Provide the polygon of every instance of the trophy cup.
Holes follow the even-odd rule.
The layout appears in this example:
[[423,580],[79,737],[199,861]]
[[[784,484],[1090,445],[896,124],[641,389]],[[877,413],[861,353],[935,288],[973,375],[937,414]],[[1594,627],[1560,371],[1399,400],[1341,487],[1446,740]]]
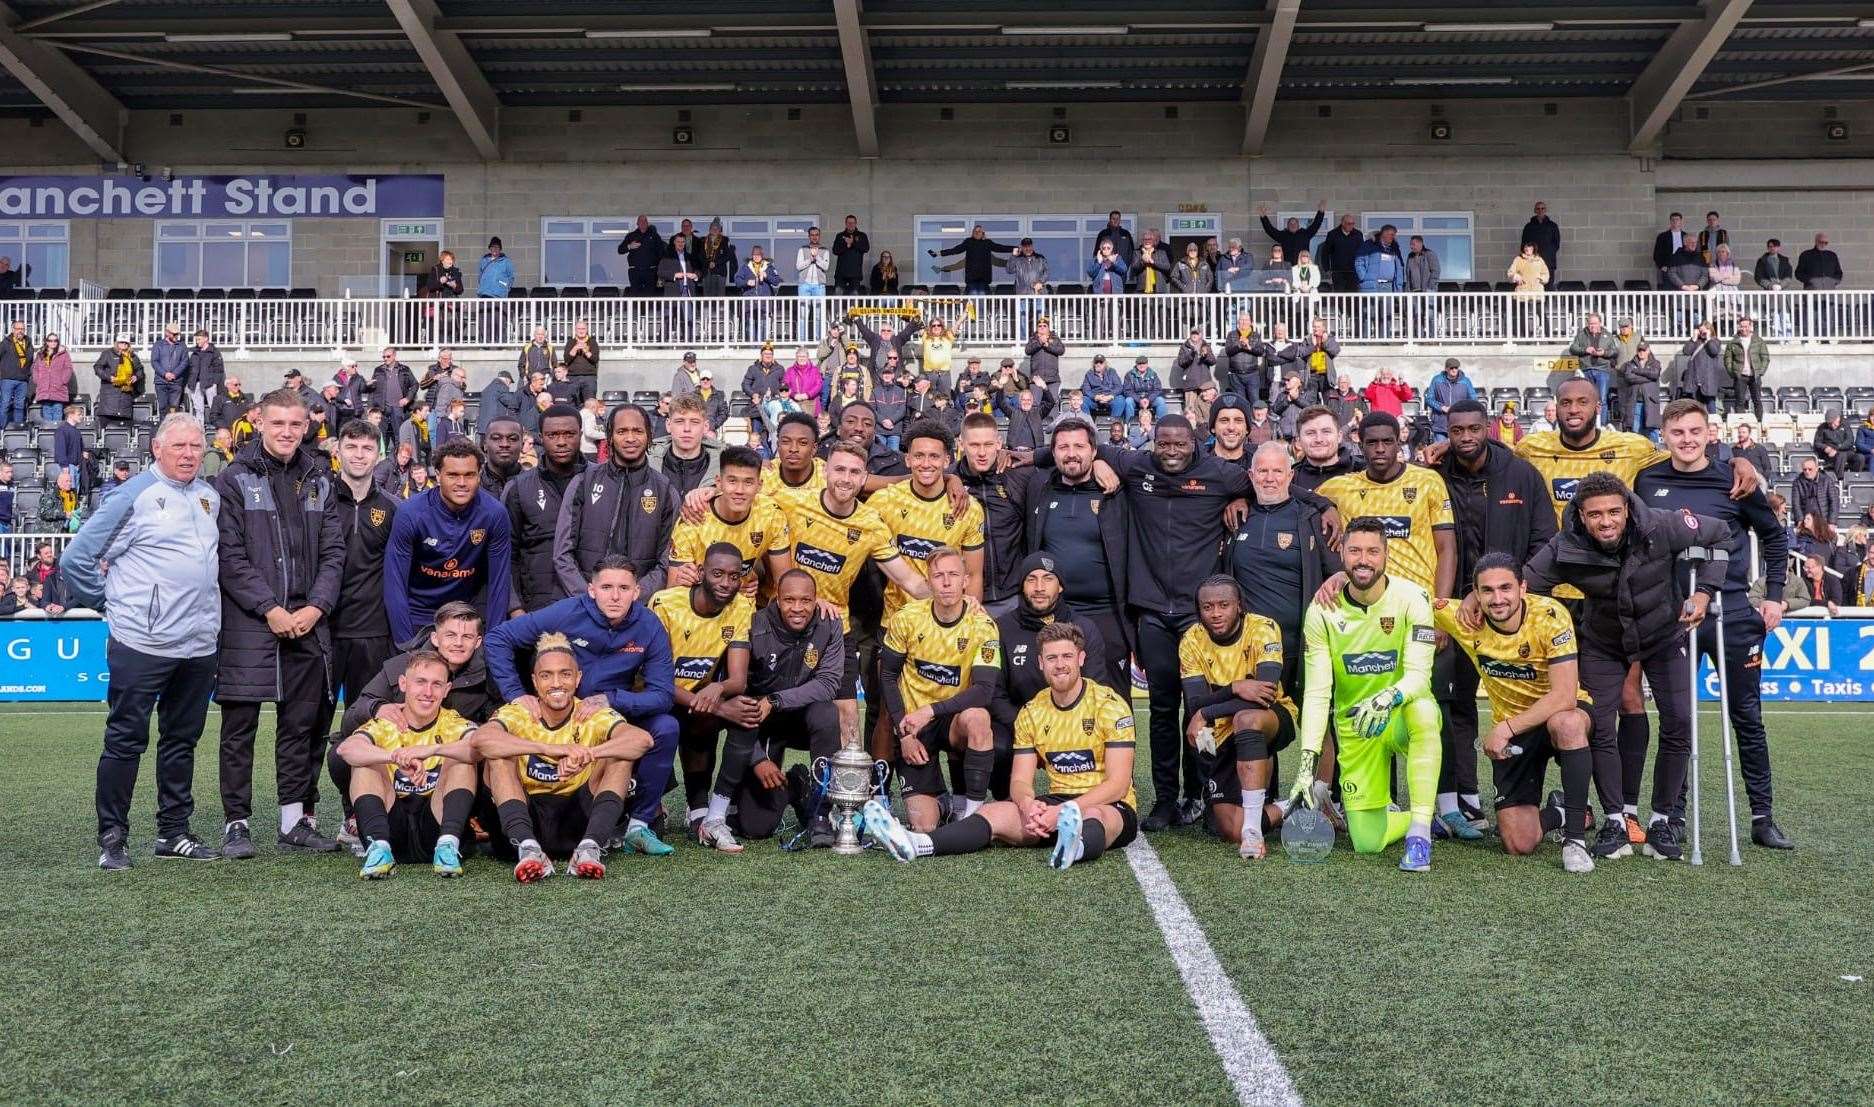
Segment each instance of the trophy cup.
[[842,855],[858,855],[865,849],[860,839],[861,810],[881,781],[879,770],[886,768],[882,762],[876,762],[857,744],[843,744],[831,757],[821,759],[826,768],[815,767],[827,782],[825,797],[835,834],[832,852]]

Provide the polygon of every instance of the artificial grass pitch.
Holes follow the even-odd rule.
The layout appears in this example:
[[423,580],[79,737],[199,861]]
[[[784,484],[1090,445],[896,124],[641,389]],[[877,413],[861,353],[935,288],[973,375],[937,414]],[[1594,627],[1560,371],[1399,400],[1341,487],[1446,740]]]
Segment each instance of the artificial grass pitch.
[[[728,857],[683,842],[669,859],[612,856],[605,881],[516,886],[503,865],[475,856],[457,881],[408,865],[387,882],[359,882],[351,856],[275,856],[267,749],[257,759],[256,861],[206,864],[152,859],[153,780],[140,779],[129,874],[96,871],[91,792],[103,715],[52,704],[0,712],[0,790],[9,818],[0,853],[11,895],[0,929],[7,960],[0,1100],[46,1102],[394,1102],[923,1103],[989,1102],[1218,1103],[1235,1098],[1123,855],[1055,874],[1040,851],[1005,851],[898,867],[882,855],[784,854],[770,841]],[[1153,836],[1153,845],[1304,1098],[1317,1103],[1494,1102],[1865,1102],[1874,1083],[1874,820],[1840,785],[1874,775],[1867,721],[1836,708],[1828,714],[1781,707],[1770,716],[1780,820],[1800,844],[1793,856],[1744,847],[1745,867],[1726,866],[1716,716],[1707,711],[1705,868],[1632,858],[1569,878],[1551,845],[1529,860],[1504,857],[1494,842],[1437,845],[1430,875],[1396,873],[1397,854],[1355,858],[1343,840],[1326,865],[1250,864],[1196,829]],[[217,839],[214,715],[197,758],[197,833]]]

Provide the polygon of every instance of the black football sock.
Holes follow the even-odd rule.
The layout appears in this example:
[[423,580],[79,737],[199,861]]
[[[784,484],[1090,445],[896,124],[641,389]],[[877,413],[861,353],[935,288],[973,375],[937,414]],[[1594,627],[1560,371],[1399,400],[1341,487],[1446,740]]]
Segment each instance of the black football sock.
[[1630,807],[1637,806],[1640,786],[1645,767],[1650,738],[1648,718],[1644,713],[1620,714],[1617,725],[1617,740],[1621,758],[1623,803]]
[[522,800],[509,800],[499,804],[497,810],[503,832],[511,843],[517,847],[522,843],[535,838],[535,831],[528,802]]
[[959,854],[977,852],[988,848],[993,838],[993,832],[988,820],[980,814],[975,814],[941,827],[930,833],[933,855]]
[[1082,846],[1081,861],[1090,861],[1100,856],[1107,848],[1106,832],[1103,822],[1095,818],[1089,818],[1082,825]]
[[987,799],[990,780],[993,773],[995,759],[993,750],[979,750],[972,748],[965,752],[963,760],[963,773],[965,785],[965,797],[971,801],[982,802]]
[[[1565,815],[1564,838],[1581,839],[1587,822],[1588,796],[1592,772],[1592,760],[1587,749],[1557,750],[1555,755],[1560,767],[1563,789],[1563,807]],[[1554,829],[1545,825],[1544,830]]]
[[586,827],[585,837],[603,846],[609,841],[623,812],[623,798],[615,791],[607,790],[598,793],[593,802]]
[[365,841],[388,841],[390,836],[388,813],[382,798],[374,794],[367,794],[355,800],[353,805],[357,820],[360,837]]
[[459,788],[446,793],[443,799],[443,808],[439,828],[440,836],[453,836],[460,840],[474,805],[475,795],[473,789]]

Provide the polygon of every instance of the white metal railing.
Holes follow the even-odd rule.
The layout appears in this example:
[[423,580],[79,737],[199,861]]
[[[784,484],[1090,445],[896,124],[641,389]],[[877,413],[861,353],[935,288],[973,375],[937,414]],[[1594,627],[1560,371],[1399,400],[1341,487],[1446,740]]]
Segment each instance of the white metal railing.
[[48,542],[52,544],[56,555],[61,556],[75,535],[68,533],[0,533],[0,555],[10,573],[16,575],[24,571],[36,558],[39,545]]
[[1699,320],[1712,320],[1727,338],[1736,318],[1747,314],[1761,321],[1760,332],[1778,341],[1874,340],[1874,291],[1776,292],[1754,290],[1731,292],[1551,292],[1539,301],[1519,300],[1509,293],[1341,294],[1219,293],[1195,296],[1166,295],[924,296],[796,298],[792,296],[727,298],[293,299],[9,301],[0,306],[10,319],[24,319],[34,336],[56,329],[71,348],[98,349],[125,332],[142,348],[173,320],[186,334],[205,327],[223,349],[352,349],[374,354],[381,343],[413,348],[518,348],[540,324],[559,345],[583,319],[605,348],[747,347],[769,340],[781,346],[819,341],[827,323],[851,309],[920,306],[927,315],[964,323],[963,340],[979,346],[1025,342],[1034,318],[1045,313],[1065,342],[1091,345],[1177,344],[1195,327],[1217,341],[1246,310],[1264,335],[1279,321],[1301,336],[1314,316],[1324,317],[1341,343],[1482,343],[1554,351],[1571,340],[1590,311],[1601,314],[1610,329],[1626,318],[1654,342],[1682,343]]

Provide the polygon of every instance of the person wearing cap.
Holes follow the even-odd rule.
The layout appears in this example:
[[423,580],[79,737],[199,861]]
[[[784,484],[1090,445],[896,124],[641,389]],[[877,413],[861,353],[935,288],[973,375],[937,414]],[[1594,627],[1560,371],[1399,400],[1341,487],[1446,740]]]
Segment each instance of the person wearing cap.
[[182,409],[187,381],[188,349],[182,339],[179,324],[172,321],[165,324],[162,333],[151,345],[149,362],[159,417]]
[[282,376],[282,387],[295,393],[309,408],[319,398],[318,394],[307,382],[303,372],[297,369],[287,369]]
[[1150,408],[1155,419],[1162,419],[1165,413],[1165,405],[1163,384],[1158,375],[1150,366],[1149,356],[1141,354],[1136,357],[1132,370],[1127,373],[1122,383],[1122,391],[1129,400],[1132,412],[1136,412],[1142,408]]
[[100,503],[128,481],[132,475],[130,463],[127,459],[119,458],[113,464],[111,474],[99,487],[99,499]]
[[1635,433],[1643,433],[1657,442],[1663,403],[1661,383],[1664,367],[1646,339],[1641,339],[1636,345],[1633,357],[1618,366],[1628,428]]
[[1124,382],[1119,373],[1109,367],[1105,354],[1096,354],[1082,383],[1083,411],[1088,416],[1110,415],[1113,419],[1123,422],[1130,418],[1135,406],[1124,390]]
[[[1862,472],[1867,470],[1867,458],[1856,451],[1854,431],[1845,424],[1842,410],[1838,407],[1830,407],[1825,412],[1823,422],[1815,429],[1812,445],[1814,454],[1820,461],[1823,467],[1831,470],[1836,481],[1841,482],[1847,472]],[[1827,522],[1834,522],[1832,516]]]
[[[1184,411],[1196,422],[1207,421],[1208,413],[1195,410],[1202,386],[1213,380],[1214,369],[1218,360],[1213,347],[1204,336],[1201,327],[1192,327],[1177,354],[1170,389],[1183,395]],[[1256,398],[1256,394],[1246,394],[1246,398]]]
[[1278,426],[1271,420],[1269,406],[1266,401],[1256,400],[1253,404],[1246,430],[1246,447],[1252,449],[1261,445],[1277,437]]
[[695,393],[700,385],[701,372],[695,351],[686,351],[682,356],[680,365],[674,370],[668,392],[673,397]]
[[498,237],[491,237],[488,243],[487,250],[478,263],[478,280],[476,295],[482,298],[506,299],[515,281],[515,271],[511,260],[504,254],[502,240]]
[[711,435],[718,433],[729,417],[730,413],[727,396],[715,387],[713,371],[705,367],[699,374],[698,386],[695,395],[702,401],[709,429]]
[[1442,442],[1447,439],[1448,411],[1452,405],[1461,401],[1478,399],[1478,390],[1463,371],[1458,358],[1446,358],[1442,372],[1429,383],[1425,391],[1426,410],[1429,414],[1434,441]]
[[127,424],[134,418],[134,399],[142,393],[146,377],[144,364],[132,347],[129,333],[117,333],[113,348],[102,351],[94,362],[93,370],[99,381],[98,396],[94,413],[101,426],[107,423]]
[[[1063,570],[1053,555],[1036,551],[1025,556],[1016,567],[1017,590],[1012,608],[995,616],[1002,643],[1002,677],[989,707],[996,758],[991,780],[991,792],[997,799],[1007,799],[1015,717],[1022,708],[1048,688],[1040,666],[1037,636],[1043,627],[1059,622],[1077,626],[1083,635],[1088,662],[1087,677],[1102,683],[1110,678],[1104,663],[1106,647],[1099,625],[1064,602]],[[1129,698],[1130,689],[1114,689]]]
[[[764,342],[755,361],[746,368],[740,389],[748,398],[751,409],[761,421],[768,424],[771,432],[778,415],[769,412],[769,404],[785,394],[784,380],[787,370],[777,362],[772,342]],[[809,359],[809,352],[804,346],[797,349],[795,360],[796,364]],[[817,391],[813,399],[818,400]]]

